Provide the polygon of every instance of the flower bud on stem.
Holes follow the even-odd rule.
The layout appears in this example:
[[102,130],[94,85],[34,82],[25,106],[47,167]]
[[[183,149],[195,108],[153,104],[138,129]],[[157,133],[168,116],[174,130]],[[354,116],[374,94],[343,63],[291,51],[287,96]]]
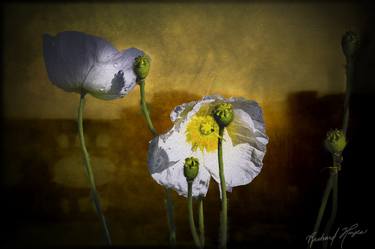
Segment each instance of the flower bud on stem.
[[[328,221],[324,230],[326,234],[329,234],[334,223],[337,215],[338,197],[338,172],[341,168],[342,156],[342,152],[346,145],[346,138],[349,121],[350,111],[349,104],[350,106],[350,98],[353,84],[354,66],[355,60],[358,54],[359,49],[360,45],[360,40],[359,35],[353,32],[349,31],[344,34],[341,43],[344,55],[345,55],[347,63],[346,68],[346,88],[344,106],[344,115],[342,125],[342,129],[338,135],[336,135],[330,151],[332,155],[333,159],[333,166],[331,171],[330,178],[333,182],[332,187],[332,195],[331,215]],[[328,247],[328,244],[326,241],[323,245],[324,249]]]
[[226,185],[224,172],[223,155],[223,150],[222,145],[223,141],[224,129],[226,127],[233,121],[234,115],[233,108],[230,103],[221,103],[216,105],[212,113],[213,116],[219,126],[218,151],[219,175],[220,179],[221,197],[221,203],[220,228],[220,241],[219,248],[224,249],[227,247],[227,214],[228,210],[226,190]]
[[195,244],[198,248],[202,248],[201,242],[198,236],[198,234],[196,230],[194,218],[193,209],[193,204],[192,191],[192,187],[193,181],[187,181],[188,187],[188,212],[190,228],[193,238]]
[[[344,115],[342,125],[342,130],[331,130],[327,135],[325,142],[325,147],[332,155],[333,166],[330,169],[330,176],[328,180],[314,228],[314,232],[318,232],[320,225],[326,206],[331,190],[332,192],[332,208],[330,217],[324,230],[325,234],[329,234],[336,218],[338,202],[338,173],[341,169],[341,164],[343,160],[342,153],[345,148],[347,143],[346,138],[349,120],[349,106],[351,91],[353,83],[354,62],[358,52],[360,43],[359,36],[353,32],[346,32],[343,36],[341,43],[343,52],[346,58],[347,63],[346,68],[346,89],[344,107]],[[326,240],[323,245],[324,249],[328,247],[328,243]]]
[[143,80],[147,77],[149,73],[151,60],[149,56],[145,55],[143,55],[135,58],[135,61],[133,66],[134,70],[135,73],[137,77],[137,81]]
[[193,182],[199,172],[199,162],[197,158],[191,157],[189,157],[185,159],[184,170],[184,175],[188,183],[189,182]]
[[217,105],[216,105],[213,111],[213,116],[219,126],[225,127],[229,125],[232,121],[234,116],[233,112],[233,108],[231,104],[229,103],[221,103]]
[[[145,118],[149,129],[154,136],[159,135],[153,125],[149,112],[145,98],[145,80],[149,73],[151,60],[149,56],[143,55],[136,58],[133,67],[134,72],[137,77],[137,82],[140,87],[140,106],[143,114]],[[176,230],[174,221],[173,202],[171,194],[171,190],[169,188],[165,188],[165,200],[164,200],[167,211],[167,217],[169,232],[169,242],[171,247],[175,247],[176,243]]]
[[[336,129],[334,130],[330,130],[327,134],[325,141],[324,140],[325,148],[333,155],[337,155],[342,153],[342,152],[345,148],[347,143],[345,133],[341,130]],[[335,159],[334,161],[334,162],[338,161],[336,159],[337,158],[333,157]]]
[[[204,242],[203,222],[203,207],[202,198],[200,198],[199,221],[200,231],[201,235],[199,238],[196,228],[194,219],[193,208],[192,187],[194,179],[195,179],[199,172],[199,163],[198,159],[193,157],[190,157],[185,159],[184,170],[184,175],[186,179],[188,186],[188,212],[190,228],[193,238],[195,245],[199,248],[203,248]],[[203,235],[203,239],[202,241],[202,237]]]

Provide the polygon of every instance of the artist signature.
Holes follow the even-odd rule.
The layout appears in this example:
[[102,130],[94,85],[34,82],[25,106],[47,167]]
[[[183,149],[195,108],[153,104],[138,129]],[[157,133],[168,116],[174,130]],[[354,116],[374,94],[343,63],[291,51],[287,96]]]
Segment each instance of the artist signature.
[[327,241],[327,242],[331,241],[330,242],[331,247],[332,245],[336,239],[337,239],[341,241],[340,245],[342,249],[343,247],[344,242],[348,236],[352,238],[358,235],[362,235],[367,233],[369,231],[367,230],[368,229],[364,230],[359,229],[359,224],[357,223],[347,227],[338,227],[334,234],[332,235],[328,235],[324,233],[319,236],[318,236],[317,232],[314,232],[306,237],[307,242],[310,248],[312,248],[312,247],[315,242],[323,242]]

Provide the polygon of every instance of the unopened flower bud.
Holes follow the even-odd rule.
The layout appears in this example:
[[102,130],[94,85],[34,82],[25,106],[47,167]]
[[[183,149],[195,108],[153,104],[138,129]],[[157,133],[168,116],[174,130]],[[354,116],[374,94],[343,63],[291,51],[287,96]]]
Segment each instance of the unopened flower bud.
[[135,58],[135,61],[133,65],[134,71],[137,77],[137,80],[143,80],[148,76],[150,68],[150,62],[151,62],[150,58],[146,55],[142,55]]
[[360,40],[359,36],[355,33],[350,31],[348,32],[347,32],[343,35],[341,43],[343,51],[343,52],[347,58],[351,58],[355,56],[356,52],[358,51]]
[[220,126],[225,127],[229,125],[232,121],[234,116],[233,109],[232,105],[229,103],[221,103],[216,106],[215,107],[212,114],[214,118],[219,125]]
[[347,142],[346,143],[346,138],[344,132],[341,130],[336,129],[334,130],[330,130],[327,134],[325,141],[325,146],[327,150],[334,154],[342,152],[346,146]]
[[192,182],[198,174],[199,170],[199,162],[197,158],[191,157],[189,157],[185,159],[184,170],[184,176],[185,176],[187,181],[190,182]]

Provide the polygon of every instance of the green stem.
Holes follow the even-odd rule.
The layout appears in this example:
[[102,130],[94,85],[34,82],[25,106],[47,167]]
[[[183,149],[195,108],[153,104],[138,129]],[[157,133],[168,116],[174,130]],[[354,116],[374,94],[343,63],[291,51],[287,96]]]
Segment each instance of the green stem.
[[[336,218],[337,213],[338,199],[338,173],[336,172],[334,173],[330,173],[332,174],[333,182],[332,208],[331,215],[326,225],[325,230],[325,234],[328,235],[330,234],[332,227]],[[328,244],[328,241],[325,241],[324,246],[324,248],[327,248]]]
[[[169,188],[165,188],[165,203],[167,211],[167,219],[169,231],[169,239],[170,245],[171,247],[175,247],[176,243],[176,229],[174,220],[173,203],[171,192]],[[141,79],[138,83],[140,86],[140,96],[141,100],[140,103],[142,112],[146,120],[149,129],[153,135],[153,136],[157,136],[158,134],[156,130],[153,125],[147,106],[145,98],[145,81]]]
[[202,248],[201,245],[201,243],[197,233],[194,220],[193,210],[193,206],[192,189],[192,181],[188,181],[188,212],[190,228],[195,244],[198,248]]
[[333,184],[333,180],[332,175],[331,175],[328,180],[326,186],[322,199],[321,204],[316,221],[315,225],[314,226],[313,232],[318,233],[320,226],[325,210],[328,200],[330,193],[332,189]]
[[203,248],[205,244],[205,239],[204,222],[204,214],[203,201],[203,197],[200,197],[199,200],[199,225],[200,239],[202,247]]
[[[353,79],[354,65],[354,61],[352,57],[347,57],[346,74],[346,88],[344,104],[344,114],[342,126],[342,129],[346,137],[347,135],[347,131],[349,122],[350,110],[349,111],[350,98],[352,87]],[[330,178],[332,178],[333,185],[332,187],[333,191],[332,202],[332,208],[330,217],[328,221],[324,230],[326,234],[330,234],[333,225],[335,221],[337,215],[338,203],[338,170],[332,170]],[[341,168],[342,154],[340,153],[337,155],[333,154],[333,164],[335,168]],[[328,244],[326,241],[323,246],[327,249]]]
[[351,92],[352,88],[352,84],[354,67],[354,63],[353,59],[349,58],[347,58],[346,73],[346,88],[344,104],[344,114],[342,128],[345,135],[346,135],[348,126],[349,118],[349,105]]
[[165,200],[165,204],[167,211],[167,217],[169,232],[169,242],[171,246],[171,247],[175,247],[176,243],[176,230],[174,221],[173,208],[173,202],[171,194],[171,189],[167,188],[165,188],[165,193],[166,197]]
[[106,220],[102,211],[100,202],[96,187],[94,176],[91,165],[90,160],[89,154],[86,147],[85,142],[83,128],[83,113],[85,101],[85,93],[81,93],[79,106],[78,113],[78,126],[79,136],[82,152],[84,156],[84,167],[90,184],[92,200],[101,224],[106,242],[110,245],[112,244],[110,235]]
[[227,201],[226,188],[224,172],[223,157],[222,144],[224,129],[225,128],[220,126],[219,130],[218,147],[218,151],[219,173],[220,178],[221,196],[221,212],[220,233],[220,243],[219,247],[222,248],[226,248],[227,244]]
[[144,80],[140,80],[139,83],[140,87],[141,105],[141,109],[145,117],[149,130],[152,132],[153,136],[157,136],[157,132],[153,125],[153,124],[151,120],[150,116],[145,99],[145,82]]
[[[325,234],[329,235],[332,227],[335,221],[337,215],[338,201],[338,171],[341,169],[342,153],[337,154],[333,154],[333,169],[327,182],[327,186],[324,194],[316,223],[314,227],[314,232],[318,232],[328,199],[331,189],[333,193],[332,196],[331,214],[329,219],[324,230]],[[353,83],[354,61],[353,57],[347,56],[346,59],[347,63],[346,68],[346,88],[344,104],[344,112],[342,124],[342,130],[347,138],[347,132],[349,121],[350,110],[349,109],[350,99],[352,88]],[[322,245],[326,249],[328,245],[327,241]]]

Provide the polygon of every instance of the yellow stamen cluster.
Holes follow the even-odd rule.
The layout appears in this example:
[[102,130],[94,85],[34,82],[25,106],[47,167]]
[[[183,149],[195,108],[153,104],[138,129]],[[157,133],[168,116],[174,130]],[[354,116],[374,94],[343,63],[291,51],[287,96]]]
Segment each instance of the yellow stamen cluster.
[[186,128],[186,136],[187,142],[191,144],[194,152],[198,149],[202,151],[211,152],[217,150],[217,139],[219,135],[219,127],[213,117],[209,115],[196,115],[192,117]]

